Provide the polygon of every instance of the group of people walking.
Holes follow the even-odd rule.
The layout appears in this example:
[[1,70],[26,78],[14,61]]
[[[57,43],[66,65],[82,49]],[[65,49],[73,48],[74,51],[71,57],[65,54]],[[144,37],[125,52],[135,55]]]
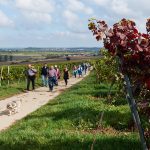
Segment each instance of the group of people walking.
[[[61,73],[57,65],[48,67],[49,66],[45,63],[41,69],[42,86],[49,87],[49,91],[53,91],[54,86],[58,86],[58,82],[61,76]],[[34,67],[33,65],[29,64],[28,67],[27,71],[26,69],[27,83],[27,91],[29,91],[30,83],[31,81],[32,85],[32,90],[35,90],[35,80],[37,72],[37,71]],[[86,74],[87,72],[87,70],[90,65],[88,63],[84,63],[78,66],[78,67],[74,65],[73,70],[73,75],[76,79],[77,75],[82,78],[83,73]],[[66,87],[68,83],[68,79],[70,78],[70,73],[67,67],[65,67],[63,71],[63,77]]]
[[52,66],[51,65],[49,69],[47,65],[48,64],[44,64],[44,65],[41,69],[42,84],[44,86],[48,86],[49,85],[50,90],[53,90],[53,86],[55,85],[58,86],[58,79],[60,79],[60,72],[57,66],[58,65]]
[[88,63],[82,63],[82,64],[77,67],[78,66],[74,66],[73,69],[73,74],[76,79],[78,73],[79,77],[82,77],[83,73],[86,75],[87,71],[87,70],[90,66],[90,64]]

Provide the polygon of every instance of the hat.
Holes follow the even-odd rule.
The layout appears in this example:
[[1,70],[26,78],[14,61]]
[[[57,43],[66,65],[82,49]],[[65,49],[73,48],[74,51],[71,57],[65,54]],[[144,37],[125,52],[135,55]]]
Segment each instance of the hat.
[[57,68],[57,65],[53,66],[56,68]]

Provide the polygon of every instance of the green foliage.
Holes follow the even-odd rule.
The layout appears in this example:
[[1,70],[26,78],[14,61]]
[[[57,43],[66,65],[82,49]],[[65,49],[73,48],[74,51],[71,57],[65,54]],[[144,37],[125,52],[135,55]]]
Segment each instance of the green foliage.
[[109,82],[112,81],[112,80],[115,76],[117,71],[116,68],[117,64],[116,60],[113,59],[106,50],[101,50],[100,53],[101,53],[101,57],[97,60],[93,60],[92,62],[92,66],[93,65],[96,72],[97,80],[100,82],[107,82],[105,81]]
[[[108,98],[108,102],[112,103],[113,101],[115,104],[115,100],[121,97],[122,97],[126,96],[124,94],[123,78],[123,75],[120,73],[118,73],[118,64],[117,60],[108,53],[109,52],[104,49],[102,49],[100,50],[101,56],[101,58],[94,60],[91,62],[94,67],[96,74],[97,82],[101,84],[105,83],[109,84],[109,92],[107,93]],[[115,87],[118,91],[117,93],[113,94],[112,88],[114,85]]]

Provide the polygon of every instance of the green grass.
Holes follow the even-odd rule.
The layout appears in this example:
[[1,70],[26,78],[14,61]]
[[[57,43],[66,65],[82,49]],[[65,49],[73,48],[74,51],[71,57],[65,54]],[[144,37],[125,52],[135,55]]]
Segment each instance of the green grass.
[[[23,83],[23,81],[19,83],[15,82],[17,83],[11,83],[9,86],[6,84],[0,87],[0,100],[10,97],[14,95],[19,94],[25,91],[26,89],[26,82],[24,81]],[[41,84],[41,80],[36,80],[36,87],[39,87]],[[30,85],[30,89],[31,87],[33,85]]]
[[[138,133],[129,132],[128,125],[131,120],[131,114],[128,105],[125,103],[119,103],[119,105],[110,105],[106,102],[105,98],[108,88],[108,86],[104,84],[99,86],[95,81],[93,74],[92,74],[84,80],[79,83],[60,95],[52,101],[35,112],[31,114],[25,118],[19,121],[9,129],[0,133],[0,150],[58,150],[90,150],[94,139],[95,139],[94,150],[136,150],[141,149]],[[99,120],[99,114],[104,111],[104,114],[101,128],[97,128]],[[115,89],[112,91],[115,92]]]

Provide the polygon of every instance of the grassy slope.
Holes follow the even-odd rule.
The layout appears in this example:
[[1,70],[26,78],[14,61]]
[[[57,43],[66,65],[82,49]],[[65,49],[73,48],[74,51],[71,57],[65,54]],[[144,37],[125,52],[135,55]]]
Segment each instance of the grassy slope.
[[[14,83],[10,85],[9,86],[5,85],[1,87],[0,88],[0,100],[10,97],[14,95],[19,94],[25,91],[26,89],[26,82],[24,81],[25,82],[15,83]],[[41,85],[41,80],[39,80],[37,81],[36,79],[36,87],[40,87],[38,86]],[[31,86],[30,84],[30,90],[32,88],[32,84],[30,82]]]
[[9,86],[5,85],[7,86],[4,86],[0,87],[0,100],[4,99],[8,97],[10,97],[16,94],[18,94],[22,92],[26,89],[26,84],[27,83],[23,82],[19,84],[13,84]]
[[[0,134],[0,150],[33,150],[42,149],[46,150],[55,149],[55,150],[59,149],[72,149],[76,150],[79,149],[86,150],[90,149],[93,141],[95,137],[94,149],[101,150],[113,150],[140,149],[140,145],[139,138],[137,133],[133,133],[127,132],[128,124],[131,118],[131,114],[127,105],[123,105],[113,106],[107,104],[104,98],[100,98],[99,95],[104,96],[107,91],[107,86],[101,85],[96,84],[93,75],[91,75],[85,80],[71,88],[67,92],[63,93],[52,101],[35,112],[18,122],[9,129],[1,133]],[[99,119],[99,113],[104,111],[103,123],[103,128],[96,129]]]

